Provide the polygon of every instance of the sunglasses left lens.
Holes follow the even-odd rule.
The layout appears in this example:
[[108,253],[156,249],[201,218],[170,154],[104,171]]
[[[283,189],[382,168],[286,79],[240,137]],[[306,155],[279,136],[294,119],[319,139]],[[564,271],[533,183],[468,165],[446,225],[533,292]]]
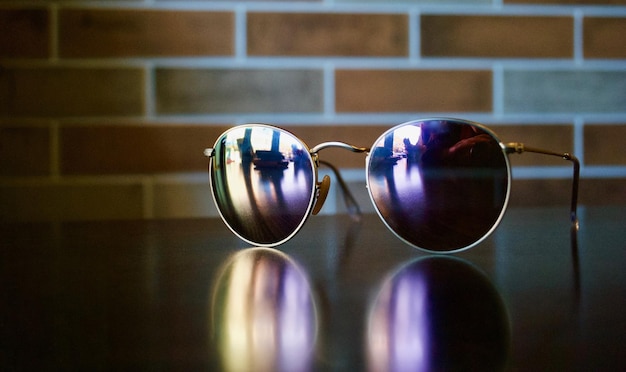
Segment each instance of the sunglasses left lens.
[[300,228],[308,216],[313,203],[315,192],[314,181],[315,177],[313,161],[306,146],[292,134],[281,129],[263,125],[244,125],[229,130],[220,137],[214,147],[214,155],[209,169],[213,194],[216,204],[223,219],[230,229],[242,239],[254,245],[271,246],[280,244],[292,237]]

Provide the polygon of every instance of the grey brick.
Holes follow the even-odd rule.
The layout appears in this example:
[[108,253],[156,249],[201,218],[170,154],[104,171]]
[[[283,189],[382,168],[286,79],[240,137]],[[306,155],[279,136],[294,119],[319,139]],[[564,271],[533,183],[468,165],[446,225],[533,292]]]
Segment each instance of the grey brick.
[[323,76],[320,70],[235,70],[223,69],[218,70],[198,69],[157,69],[156,74],[156,84],[157,112],[161,114],[237,113],[244,112],[321,112],[323,108]]
[[555,113],[573,112],[580,113],[595,113],[622,112],[626,111],[626,71],[586,71],[579,70],[569,71],[528,71],[517,70],[513,71],[506,71],[504,75],[504,112],[509,113],[524,113],[528,112]]

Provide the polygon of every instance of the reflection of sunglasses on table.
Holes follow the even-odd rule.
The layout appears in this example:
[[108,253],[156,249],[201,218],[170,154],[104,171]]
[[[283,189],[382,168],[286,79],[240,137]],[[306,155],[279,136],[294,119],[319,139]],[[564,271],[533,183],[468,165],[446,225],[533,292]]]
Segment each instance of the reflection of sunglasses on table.
[[387,227],[406,243],[429,252],[454,252],[470,248],[485,239],[497,226],[504,214],[510,194],[511,169],[507,154],[512,153],[532,152],[557,156],[573,162],[574,168],[571,208],[571,221],[577,225],[576,213],[579,171],[579,162],[574,155],[526,147],[520,143],[503,144],[491,130],[477,123],[458,119],[434,118],[407,122],[389,129],[376,140],[371,148],[358,147],[341,142],[326,142],[309,149],[302,141],[286,130],[263,124],[246,124],[229,129],[220,136],[213,147],[204,151],[210,159],[209,168],[210,186],[219,212],[226,225],[244,241],[259,246],[274,246],[284,243],[297,233],[310,214],[317,214],[324,203],[330,184],[329,175],[318,181],[318,168],[320,163],[330,166],[336,175],[351,212],[360,213],[337,169],[318,157],[322,149],[336,147],[367,154],[366,171],[367,188],[375,209]]

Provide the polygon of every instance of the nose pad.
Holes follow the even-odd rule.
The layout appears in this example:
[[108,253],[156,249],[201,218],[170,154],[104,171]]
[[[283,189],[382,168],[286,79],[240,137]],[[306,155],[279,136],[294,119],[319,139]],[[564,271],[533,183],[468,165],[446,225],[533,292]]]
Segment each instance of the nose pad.
[[330,177],[327,175],[325,175],[322,180],[322,181],[317,184],[318,190],[318,194],[317,199],[313,208],[312,213],[313,215],[317,215],[321,209],[327,197],[329,191],[330,185]]

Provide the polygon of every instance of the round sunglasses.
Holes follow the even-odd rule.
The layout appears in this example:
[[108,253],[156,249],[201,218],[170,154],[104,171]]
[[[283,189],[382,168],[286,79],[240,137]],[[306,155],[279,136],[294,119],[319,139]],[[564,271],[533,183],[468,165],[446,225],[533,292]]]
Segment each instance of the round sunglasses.
[[335,173],[349,205],[349,210],[359,214],[358,208],[336,168],[319,159],[319,152],[325,148],[336,147],[366,154],[366,185],[374,208],[386,226],[400,239],[410,245],[430,253],[453,253],[473,247],[488,237],[497,227],[505,212],[511,189],[511,168],[508,157],[510,153],[532,152],[558,156],[574,163],[571,209],[571,221],[577,226],[576,212],[579,163],[574,155],[526,147],[520,143],[503,144],[492,131],[483,125],[465,120],[445,118],[431,118],[406,122],[389,129],[378,138],[370,148],[358,147],[341,142],[326,142],[310,148],[293,134],[280,128],[263,124],[245,124],[229,129],[220,136],[213,147],[204,150],[209,159],[209,182],[218,211],[225,224],[241,239],[252,245],[270,247],[285,243],[297,233],[311,214],[318,214],[325,200],[330,186],[330,176],[318,179],[319,164],[327,164]]

